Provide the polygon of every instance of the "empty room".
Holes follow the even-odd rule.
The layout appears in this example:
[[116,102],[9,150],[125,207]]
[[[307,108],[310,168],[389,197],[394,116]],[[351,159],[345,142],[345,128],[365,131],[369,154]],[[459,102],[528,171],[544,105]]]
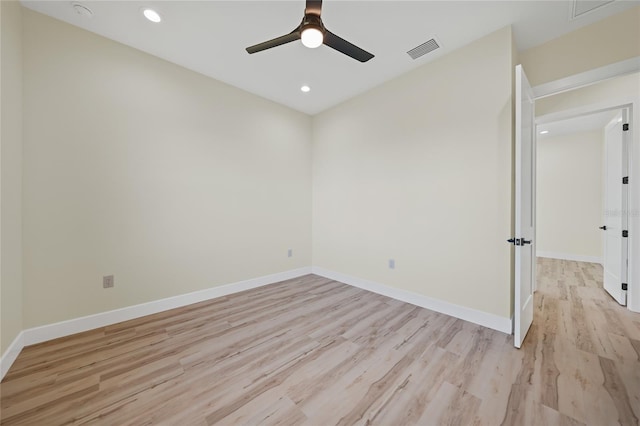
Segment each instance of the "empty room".
[[259,425],[640,425],[640,131],[640,1],[398,1],[298,0],[276,1],[64,1],[0,0],[0,424],[5,425]]

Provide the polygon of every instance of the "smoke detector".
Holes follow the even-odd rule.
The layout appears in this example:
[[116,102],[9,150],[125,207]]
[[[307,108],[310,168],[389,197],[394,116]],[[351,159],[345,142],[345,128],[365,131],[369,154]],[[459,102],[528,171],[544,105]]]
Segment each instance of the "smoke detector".
[[75,2],[71,4],[75,12],[79,15],[86,18],[92,18],[93,14],[93,12],[86,6],[80,3]]

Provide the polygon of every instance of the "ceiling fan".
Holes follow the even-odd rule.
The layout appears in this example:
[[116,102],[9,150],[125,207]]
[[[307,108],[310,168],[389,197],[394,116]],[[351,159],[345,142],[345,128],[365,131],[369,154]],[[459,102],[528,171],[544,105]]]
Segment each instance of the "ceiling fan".
[[324,44],[336,50],[361,62],[365,62],[373,58],[374,55],[358,47],[327,30],[323,24],[321,17],[322,0],[307,0],[304,16],[300,25],[290,33],[265,42],[254,45],[246,48],[247,52],[251,54],[275,47],[298,40],[302,41],[303,45],[310,48],[315,48]]

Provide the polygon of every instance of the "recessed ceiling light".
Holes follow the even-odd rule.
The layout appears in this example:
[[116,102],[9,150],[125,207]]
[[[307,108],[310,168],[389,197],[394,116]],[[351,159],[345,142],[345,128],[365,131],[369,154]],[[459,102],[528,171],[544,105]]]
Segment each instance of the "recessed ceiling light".
[[145,8],[144,10],[143,8],[143,14],[148,20],[152,22],[157,23],[161,22],[162,19],[159,13],[154,10],[149,8]]
[[306,93],[310,91],[312,89],[307,85],[303,85],[300,89],[301,91]]
[[547,130],[542,130],[544,131],[540,131],[541,136],[543,134],[547,134],[550,132]]

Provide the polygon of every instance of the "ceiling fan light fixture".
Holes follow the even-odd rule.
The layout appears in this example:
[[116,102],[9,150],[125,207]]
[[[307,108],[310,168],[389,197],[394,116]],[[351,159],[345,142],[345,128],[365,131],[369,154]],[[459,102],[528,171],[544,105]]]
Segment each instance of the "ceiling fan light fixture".
[[301,40],[303,45],[308,48],[316,48],[323,44],[324,35],[321,29],[313,25],[307,25],[302,31],[301,36]]
[[305,47],[310,48],[316,48],[323,44],[328,47],[348,56],[360,62],[366,62],[373,58],[374,55],[345,40],[337,35],[326,29],[321,18],[322,0],[306,0],[305,13],[301,22],[294,30],[287,34],[275,38],[246,48],[247,53],[252,54],[296,41],[300,40]]

